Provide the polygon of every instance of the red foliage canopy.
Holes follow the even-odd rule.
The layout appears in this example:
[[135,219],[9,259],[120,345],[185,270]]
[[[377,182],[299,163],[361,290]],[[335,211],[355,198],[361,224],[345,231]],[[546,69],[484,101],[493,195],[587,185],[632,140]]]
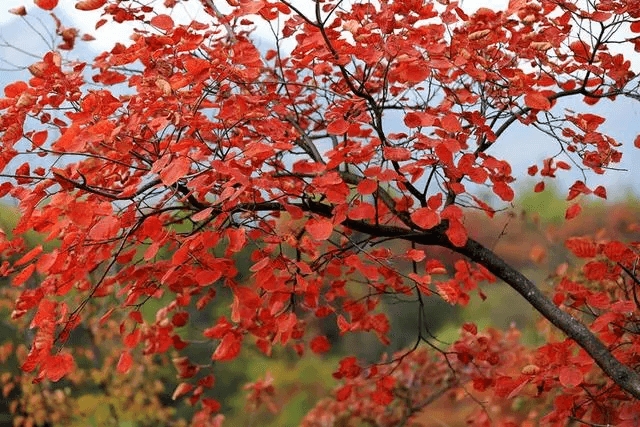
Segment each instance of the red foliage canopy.
[[[205,309],[223,286],[234,295],[228,315],[205,327],[202,337],[212,341],[212,360],[231,360],[250,344],[269,354],[273,345],[292,345],[301,355],[307,345],[316,353],[330,350],[326,337],[306,333],[307,318],[333,316],[341,332],[372,331],[385,343],[391,328],[385,315],[375,311],[380,295],[396,293],[420,297],[436,293],[452,304],[465,304],[480,282],[500,277],[570,338],[549,343],[532,353],[510,343],[514,333],[478,332],[474,325],[466,325],[459,341],[434,357],[420,350],[398,361],[399,370],[363,370],[354,358],[344,359],[335,375],[345,380],[333,403],[318,407],[309,422],[325,413],[369,414],[380,426],[405,422],[444,390],[471,388],[501,402],[518,395],[548,398],[552,405],[544,420],[560,426],[570,417],[600,424],[638,425],[640,380],[638,244],[573,237],[566,246],[586,264],[561,278],[551,301],[535,285],[467,234],[465,212],[476,207],[489,214],[514,199],[514,180],[528,171],[513,171],[509,163],[490,154],[495,144],[513,144],[504,132],[518,123],[537,127],[555,137],[562,152],[527,170],[551,180],[557,172],[573,168],[601,174],[621,160],[621,143],[598,131],[605,117],[557,108],[559,98],[574,97],[589,106],[603,99],[640,99],[637,76],[628,57],[640,48],[640,3],[631,0],[603,1],[511,0],[506,11],[482,9],[468,16],[455,1],[313,2],[250,0],[228,0],[223,11],[211,0],[200,0],[207,19],[183,23],[172,11],[181,0],[166,0],[161,7],[122,0],[80,0],[77,10],[102,10],[104,18],[95,24],[134,22],[138,28],[128,45],[118,44],[87,63],[66,62],[56,50],[30,66],[31,80],[8,85],[0,102],[0,171],[4,171],[0,194],[18,198],[22,215],[11,240],[2,235],[0,274],[21,290],[12,317],[33,313],[34,340],[23,368],[40,379],[58,380],[75,368],[72,353],[56,351],[78,325],[92,321],[85,311],[86,304],[103,301],[105,316],[119,319],[123,345],[117,372],[129,372],[135,351],[153,355],[188,346],[177,330],[190,324],[189,308]],[[202,402],[201,420],[220,406],[202,392],[213,384],[206,373],[182,359],[176,366],[185,380],[173,394]],[[422,249],[437,244],[467,257],[448,271]],[[21,234],[33,229],[60,244],[46,251],[40,246],[26,253]],[[264,53],[250,36],[258,22],[271,27],[276,40]],[[148,299],[168,296],[170,302],[149,322],[138,311]],[[79,32],[58,25],[59,49],[72,49]],[[603,186],[592,191],[580,180],[571,187],[568,198],[591,194],[607,197]],[[393,239],[413,244],[408,253],[393,253],[382,244]],[[250,258],[250,281],[238,282],[239,263]],[[57,0],[35,0],[38,7],[55,11]],[[481,200],[482,188],[492,190],[499,200]],[[567,220],[580,214],[579,203],[566,210]],[[414,271],[407,275],[397,265],[410,261]],[[33,162],[34,154],[47,160],[47,168]],[[485,426],[490,420],[482,415],[473,422]]]

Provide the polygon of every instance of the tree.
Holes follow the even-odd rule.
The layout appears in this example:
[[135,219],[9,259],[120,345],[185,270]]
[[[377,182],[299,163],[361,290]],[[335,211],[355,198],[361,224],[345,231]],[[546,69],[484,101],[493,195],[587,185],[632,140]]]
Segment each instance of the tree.
[[[517,332],[478,331],[474,324],[465,324],[459,340],[448,349],[440,348],[422,328],[414,349],[397,356],[390,364],[366,369],[354,357],[343,358],[334,376],[346,380],[333,400],[322,404],[304,422],[314,423],[329,416],[355,417],[374,425],[404,425],[442,393],[471,390],[506,406],[515,395],[549,403],[544,421],[563,426],[569,419],[630,426],[640,422],[638,251],[638,244],[575,235],[565,245],[583,263],[558,274],[551,298],[482,243],[470,238],[464,219],[473,208],[484,211],[487,221],[514,198],[513,182],[524,174],[491,153],[494,146],[511,143],[504,132],[517,125],[537,128],[556,140],[556,150],[540,165],[533,165],[525,172],[542,178],[535,191],[562,171],[573,169],[584,175],[611,173],[627,145],[599,131],[606,118],[587,112],[598,101],[639,98],[638,79],[629,59],[640,47],[640,3],[633,1],[511,0],[506,11],[481,9],[469,16],[453,1],[312,2],[228,0],[223,10],[213,0],[201,0],[206,19],[178,22],[179,0],[147,5],[127,0],[79,0],[76,9],[103,11],[96,28],[109,21],[136,24],[131,43],[97,55],[90,64],[65,61],[61,52],[72,50],[80,31],[57,24],[60,46],[29,67],[32,78],[6,86],[0,104],[2,193],[18,199],[22,215],[13,236],[0,242],[4,259],[0,271],[18,291],[12,318],[30,316],[35,338],[21,368],[39,380],[57,381],[75,371],[76,358],[63,344],[80,328],[97,328],[115,319],[123,339],[117,372],[129,373],[136,353],[161,354],[189,346],[182,334],[196,310],[204,310],[222,288],[232,291],[230,313],[203,327],[201,338],[211,342],[213,362],[232,360],[249,344],[269,355],[275,345],[291,346],[299,353],[329,351],[328,338],[305,334],[308,318],[334,318],[341,333],[370,330],[385,343],[390,332],[388,319],[375,309],[381,297],[397,294],[421,299],[436,294],[452,304],[465,304],[482,281],[504,280],[565,335],[532,352],[514,342]],[[204,391],[214,383],[205,368],[180,357],[175,363],[182,382],[174,393],[202,406],[194,421],[201,424],[220,408]],[[20,234],[32,229],[60,242],[55,248],[25,250]],[[589,188],[583,177],[569,188],[568,199],[607,196],[605,187]],[[273,44],[262,53],[251,36],[258,22],[272,30]],[[464,256],[451,267],[428,255],[435,245]],[[257,404],[272,391],[269,381],[254,383],[251,396]],[[150,320],[140,310],[153,298],[166,304]],[[251,281],[239,283],[237,264],[250,257]],[[560,107],[564,97],[581,101],[583,113]],[[410,250],[394,254],[385,242],[406,241]],[[41,9],[56,11],[58,0],[34,0]],[[567,221],[581,213],[579,201],[566,210]],[[400,270],[398,260],[412,263],[411,273]],[[473,419],[479,426],[490,422],[486,415]],[[24,7],[11,12],[24,17]]]

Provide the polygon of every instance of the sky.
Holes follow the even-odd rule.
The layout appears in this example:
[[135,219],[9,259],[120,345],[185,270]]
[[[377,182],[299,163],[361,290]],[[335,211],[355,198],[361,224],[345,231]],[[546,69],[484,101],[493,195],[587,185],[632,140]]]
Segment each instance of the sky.
[[[618,141],[625,144],[623,162],[619,167],[628,171],[612,171],[602,176],[590,174],[587,180],[587,185],[594,189],[598,185],[608,186],[610,198],[625,197],[630,189],[640,196],[640,173],[634,173],[634,169],[640,164],[640,150],[633,148],[633,141],[640,130],[640,103],[620,99],[614,103],[605,100],[594,107],[586,107],[576,102],[557,107],[564,107],[605,116],[608,120],[602,127]],[[534,163],[540,164],[543,158],[556,151],[555,142],[535,130],[519,125],[509,130],[491,152],[495,157],[503,158],[511,163],[514,171],[522,171]],[[106,25],[95,31],[94,24],[100,17],[101,11],[89,12],[75,10],[75,0],[61,0],[57,9],[68,15],[64,20],[68,25],[77,27],[82,31],[93,35],[97,39],[87,45],[97,51],[109,50],[116,41],[127,43],[128,37],[119,25]],[[35,16],[36,7],[31,0],[0,0],[0,27],[17,17],[7,12],[10,8],[25,5],[28,12]],[[173,12],[175,21],[183,22],[189,18],[206,20],[206,15],[199,9],[197,0],[189,0],[184,7],[179,7]],[[506,9],[509,0],[463,0],[462,7],[467,13],[471,13],[480,7],[490,7],[496,9]],[[573,170],[560,177],[561,188],[572,184],[574,180],[583,178]],[[272,37],[267,29],[259,27],[257,33],[266,39]],[[33,43],[38,41],[18,38],[27,50],[32,49],[26,42]],[[314,4],[309,0],[292,0],[294,4],[307,5]],[[631,51],[630,56],[640,62],[640,54]],[[222,0],[215,0],[222,11],[226,2]],[[45,25],[52,24],[45,21]]]

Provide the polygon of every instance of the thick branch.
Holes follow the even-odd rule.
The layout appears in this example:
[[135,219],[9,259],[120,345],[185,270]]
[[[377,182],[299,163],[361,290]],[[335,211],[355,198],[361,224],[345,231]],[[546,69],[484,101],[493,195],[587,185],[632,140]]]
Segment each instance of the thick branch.
[[[560,309],[536,287],[536,285],[490,250],[474,240],[469,239],[464,247],[457,247],[451,244],[444,233],[447,225],[443,224],[425,232],[414,232],[400,227],[368,224],[361,221],[346,220],[343,224],[351,229],[380,237],[394,237],[424,245],[439,246],[448,248],[467,257],[471,260],[483,266],[518,292],[538,311],[548,320],[572,339],[589,354],[600,367],[616,384],[640,401],[640,375],[616,359],[608,348],[582,323],[575,318]],[[328,209],[311,205],[311,209],[320,214],[326,214]]]
[[537,310],[548,320],[581,346],[613,381],[636,398],[640,400],[640,376],[615,358],[610,351],[586,326],[567,313],[561,310],[548,298],[528,279],[522,274],[506,263],[494,253],[474,240],[470,239],[463,248],[455,248],[451,243],[446,246],[466,256],[475,262],[482,265],[518,292]]

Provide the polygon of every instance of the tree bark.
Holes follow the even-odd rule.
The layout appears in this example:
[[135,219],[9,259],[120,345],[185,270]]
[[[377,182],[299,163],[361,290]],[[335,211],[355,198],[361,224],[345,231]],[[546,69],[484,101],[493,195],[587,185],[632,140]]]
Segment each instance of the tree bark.
[[[525,298],[535,309],[588,353],[601,368],[615,383],[634,397],[640,401],[640,375],[616,359],[609,349],[582,323],[577,319],[559,308],[531,281],[521,273],[509,265],[492,251],[471,238],[463,247],[457,247],[450,243],[445,233],[447,225],[441,224],[431,230],[420,232],[394,226],[375,225],[346,219],[342,224],[357,231],[380,237],[393,237],[429,246],[441,246],[452,250],[483,266]],[[321,209],[316,206],[311,207],[315,212],[326,215],[328,206]]]

